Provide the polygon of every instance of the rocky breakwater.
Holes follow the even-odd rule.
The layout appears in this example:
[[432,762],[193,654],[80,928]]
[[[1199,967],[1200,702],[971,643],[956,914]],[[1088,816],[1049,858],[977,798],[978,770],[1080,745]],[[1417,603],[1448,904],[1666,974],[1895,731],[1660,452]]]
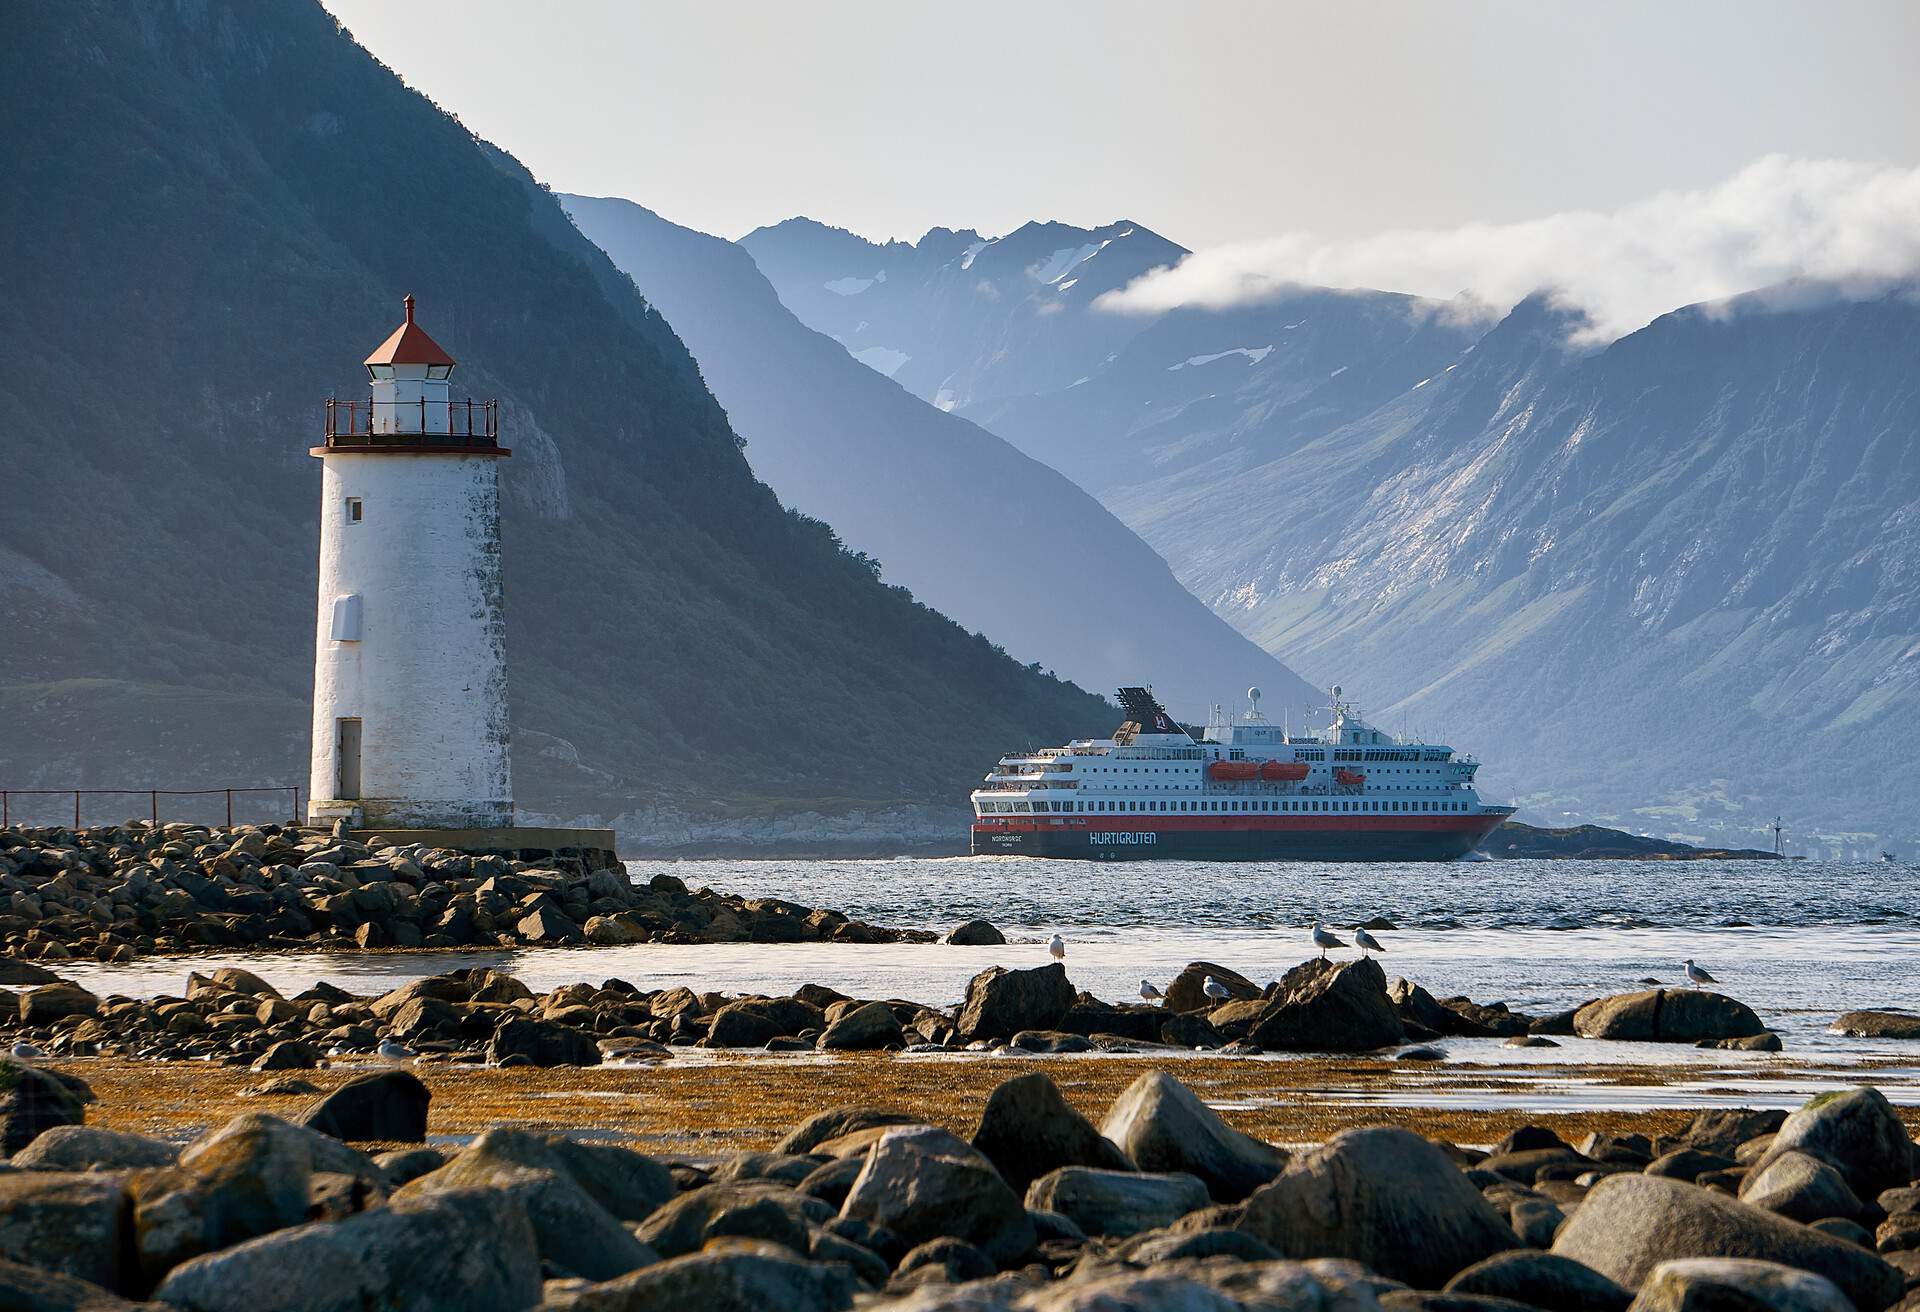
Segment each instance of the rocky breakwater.
[[930,934],[871,926],[831,911],[688,888],[670,875],[636,887],[619,866],[590,869],[578,857],[552,856],[533,861],[420,847],[366,843],[310,829],[264,825],[228,829],[138,823],[87,829],[0,829],[0,951],[45,962],[77,957],[119,962],[144,954],[210,949],[507,947],[656,942],[883,942],[931,940]]
[[[1062,964],[1023,969],[988,968],[973,978],[959,1007],[943,1008],[912,1000],[857,998],[821,984],[806,984],[787,997],[743,996],[677,987],[650,990],[620,979],[568,984],[539,994],[511,975],[481,966],[418,979],[380,996],[357,995],[323,981],[289,998],[247,969],[189,972],[182,993],[145,998],[98,995],[33,963],[0,958],[15,978],[32,977],[12,993],[0,988],[0,1037],[60,1057],[113,1056],[251,1064],[262,1070],[311,1069],[339,1056],[371,1055],[392,1043],[424,1059],[495,1065],[594,1065],[606,1060],[655,1061],[682,1047],[797,1052],[1148,1053],[1178,1049],[1248,1056],[1270,1051],[1356,1053],[1400,1048],[1402,1057],[1435,1052],[1422,1044],[1451,1035],[1509,1034],[1508,1043],[1535,1042],[1573,1017],[1624,1017],[1616,1027],[1595,1021],[1584,1031],[1603,1038],[1663,1037],[1630,1020],[1640,1014],[1632,994],[1539,1020],[1460,997],[1438,1002],[1416,984],[1386,980],[1376,961],[1307,961],[1263,989],[1216,963],[1194,962],[1168,985],[1166,1006],[1111,1003],[1074,988]],[[1672,1038],[1758,1032],[1759,1020],[1732,999],[1702,993],[1664,1014],[1694,1018]],[[1208,977],[1228,990],[1226,1002],[1204,994]],[[1700,1016],[1724,1018],[1717,1030]]]
[[11,1158],[0,1174],[0,1307],[241,1312],[291,1306],[318,1312],[455,1307],[485,1310],[783,1312],[1166,1312],[1699,1312],[1876,1312],[1920,1306],[1920,1152],[1881,1095],[1866,1087],[1817,1098],[1794,1113],[1704,1112],[1675,1136],[1590,1135],[1576,1148],[1540,1126],[1523,1127],[1485,1150],[1392,1128],[1361,1128],[1292,1152],[1242,1134],[1166,1073],[1144,1074],[1093,1121],[1042,1074],[1026,1074],[996,1087],[967,1136],[882,1106],[834,1107],[793,1126],[772,1151],[664,1161],[618,1145],[499,1127],[458,1148],[426,1148],[427,1091],[406,1071],[360,1077],[289,1118],[243,1115],[184,1146],[84,1125],[85,1085],[0,1061],[0,1083],[59,1082],[70,1116],[7,1137]]

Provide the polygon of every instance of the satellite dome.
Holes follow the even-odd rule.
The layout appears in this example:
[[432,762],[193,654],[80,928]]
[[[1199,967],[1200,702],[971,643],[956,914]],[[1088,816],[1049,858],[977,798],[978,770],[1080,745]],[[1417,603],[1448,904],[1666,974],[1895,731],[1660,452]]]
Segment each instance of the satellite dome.
[[1342,695],[1342,687],[1336,684],[1332,689],[1332,693],[1335,698],[1337,698]]
[[1246,693],[1247,699],[1251,702],[1256,703],[1261,699],[1262,693],[1258,687],[1250,687]]

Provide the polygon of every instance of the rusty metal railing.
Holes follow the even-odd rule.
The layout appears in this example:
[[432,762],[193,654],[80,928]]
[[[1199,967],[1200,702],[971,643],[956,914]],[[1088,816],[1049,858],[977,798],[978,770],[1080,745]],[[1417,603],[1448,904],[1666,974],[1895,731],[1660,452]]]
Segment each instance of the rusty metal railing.
[[145,796],[149,801],[151,823],[160,824],[160,799],[164,797],[224,797],[227,827],[233,826],[234,796],[254,794],[286,794],[290,800],[290,823],[297,825],[301,823],[299,786],[257,786],[235,788],[182,790],[176,789],[0,789],[0,828],[12,824],[12,799],[33,796],[71,797],[73,801],[73,828],[82,828],[82,798],[90,796]]

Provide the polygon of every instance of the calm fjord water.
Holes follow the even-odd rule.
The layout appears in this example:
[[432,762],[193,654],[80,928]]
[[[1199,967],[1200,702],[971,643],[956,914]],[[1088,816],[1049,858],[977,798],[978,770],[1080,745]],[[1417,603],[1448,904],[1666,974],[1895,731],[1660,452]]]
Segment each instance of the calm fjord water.
[[324,978],[363,993],[461,965],[484,963],[511,970],[536,987],[619,976],[646,988],[676,985],[734,992],[784,992],[811,980],[854,994],[953,1004],[970,976],[987,965],[1042,965],[1046,935],[1059,931],[1068,941],[1067,968],[1076,985],[1108,999],[1131,999],[1143,976],[1162,984],[1191,959],[1218,961],[1264,984],[1312,953],[1305,929],[1316,918],[1342,929],[1382,916],[1398,927],[1377,932],[1389,951],[1384,965],[1443,996],[1460,992],[1537,1015],[1656,980],[1678,986],[1682,958],[1695,957],[1787,1039],[1790,1053],[1920,1055],[1920,1046],[1837,1039],[1823,1032],[1834,1014],[1863,1006],[1920,1009],[1920,870],[1882,863],[1513,861],[1391,865],[1074,862],[981,856],[937,859],[638,861],[628,867],[639,882],[663,872],[700,886],[838,909],[874,923],[939,930],[977,916],[995,922],[1011,940],[1003,947],[724,944],[441,953],[224,955],[193,960],[156,958],[114,967],[76,964],[66,972],[99,989],[144,994],[179,991],[187,969],[244,963],[290,991]]

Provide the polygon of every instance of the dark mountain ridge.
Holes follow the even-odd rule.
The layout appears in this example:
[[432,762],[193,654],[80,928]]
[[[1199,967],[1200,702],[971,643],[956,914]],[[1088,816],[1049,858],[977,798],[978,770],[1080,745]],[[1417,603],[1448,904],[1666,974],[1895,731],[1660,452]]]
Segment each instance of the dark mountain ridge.
[[0,112],[8,143],[0,207],[0,400],[12,418],[3,460],[8,512],[0,516],[0,622],[13,637],[0,655],[0,762],[9,785],[304,783],[313,625],[318,464],[308,456],[326,395],[364,392],[357,360],[392,327],[402,291],[419,294],[422,319],[460,361],[456,392],[501,398],[510,460],[505,530],[517,793],[526,812],[642,825],[652,809],[730,814],[960,799],[985,762],[1011,744],[1106,730],[1112,713],[1098,698],[1019,665],[876,577],[823,523],[786,511],[748,469],[735,436],[673,331],[518,165],[400,83],[313,3],[177,2],[128,8],[99,2],[15,10],[0,55]]

